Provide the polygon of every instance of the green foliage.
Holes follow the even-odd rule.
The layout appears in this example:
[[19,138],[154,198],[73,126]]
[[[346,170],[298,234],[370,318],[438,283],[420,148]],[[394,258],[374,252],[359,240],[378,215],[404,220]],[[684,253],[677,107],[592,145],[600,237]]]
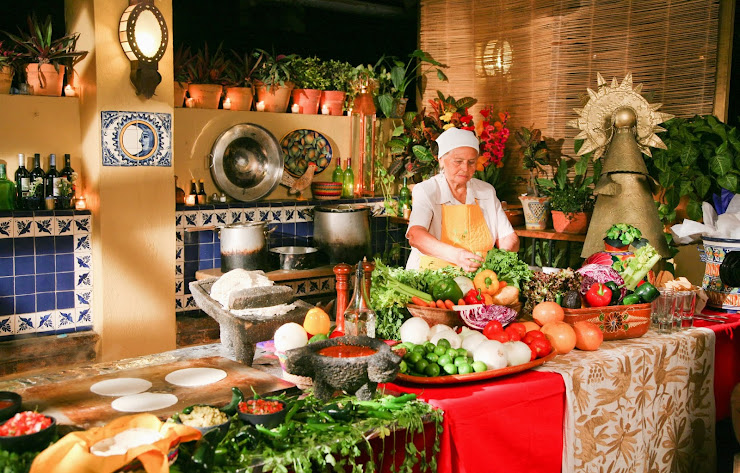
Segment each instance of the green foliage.
[[293,62],[298,57],[294,54],[288,55],[279,55],[271,54],[264,50],[260,49],[256,49],[252,54],[255,59],[262,57],[254,73],[254,78],[264,83],[269,91],[274,86],[284,87],[285,83],[292,80],[293,74]]
[[736,127],[730,127],[711,115],[703,116],[698,115],[690,119],[676,118],[669,120],[662,125],[667,131],[660,136],[668,149],[653,149],[653,159],[645,159],[650,175],[660,183],[662,201],[659,207],[659,214],[666,222],[675,219],[675,210],[682,196],[688,196],[689,200],[687,209],[689,218],[699,221],[702,217],[701,202],[711,201],[712,194],[721,192],[722,188],[735,193],[740,192],[740,140]]
[[335,60],[328,60],[323,63],[320,72],[327,81],[329,83],[325,86],[325,90],[332,90],[348,92],[351,90],[351,85],[352,81],[355,76],[355,67],[346,62]]
[[[595,161],[593,165],[593,176],[587,176],[588,170],[588,164],[592,156],[591,152],[577,158],[559,157],[553,166],[555,170],[553,179],[537,178],[536,184],[543,195],[550,197],[551,209],[567,213],[584,212],[591,212],[594,206],[593,185],[601,174],[602,160]],[[581,147],[583,141],[578,139],[575,144],[576,154]],[[568,176],[569,170],[572,166],[574,173],[572,180]]]
[[232,56],[231,60],[227,60],[227,65],[225,71],[226,85],[234,87],[251,87],[255,71],[260,65],[263,59],[261,54],[254,55],[251,53],[239,53],[233,50],[231,50]]
[[27,473],[30,469],[32,463],[35,457],[40,452],[31,451],[20,453],[11,452],[0,449],[0,473]]
[[222,50],[222,45],[221,43],[213,54],[209,51],[207,42],[203,49],[199,49],[187,65],[189,79],[190,83],[197,84],[215,84],[222,85],[226,83],[225,72],[228,64]]
[[15,50],[14,44],[6,44],[2,41],[0,41],[0,68],[5,66],[9,66],[14,67],[21,57],[20,53]]
[[310,89],[327,90],[331,82],[330,78],[326,74],[326,68],[323,61],[317,57],[309,57],[305,58],[296,58],[293,62],[293,68],[294,76],[293,80],[296,88],[303,89]]
[[612,225],[607,231],[606,238],[614,240],[620,240],[623,245],[628,245],[635,241],[639,240],[642,236],[641,231],[632,225],[621,223]]
[[[432,70],[436,70],[437,78],[442,81],[449,80],[441,69],[449,67],[437,61],[428,53],[421,50],[416,50],[410,54],[407,64],[395,58],[388,58],[387,62],[388,64],[390,81],[384,85],[381,81],[381,90],[378,91],[377,100],[378,107],[385,117],[392,117],[392,111],[394,107],[394,103],[406,96],[406,91],[409,85],[417,80],[417,75],[423,77]],[[380,63],[385,58],[381,58]]]
[[538,184],[538,178],[541,172],[546,174],[546,168],[549,164],[549,151],[545,142],[539,129],[523,127],[514,133],[514,135],[519,145],[519,151],[522,158],[522,166],[529,171],[529,178],[527,192],[536,196],[540,196],[540,187]]

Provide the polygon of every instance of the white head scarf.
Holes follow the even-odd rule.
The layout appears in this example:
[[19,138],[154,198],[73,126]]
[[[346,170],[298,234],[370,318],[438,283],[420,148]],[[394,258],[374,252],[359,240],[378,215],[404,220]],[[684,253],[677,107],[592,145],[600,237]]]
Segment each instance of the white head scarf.
[[474,132],[453,127],[445,131],[435,140],[439,146],[438,158],[442,158],[447,153],[457,148],[464,147],[469,147],[475,149],[478,153],[480,148],[479,141]]

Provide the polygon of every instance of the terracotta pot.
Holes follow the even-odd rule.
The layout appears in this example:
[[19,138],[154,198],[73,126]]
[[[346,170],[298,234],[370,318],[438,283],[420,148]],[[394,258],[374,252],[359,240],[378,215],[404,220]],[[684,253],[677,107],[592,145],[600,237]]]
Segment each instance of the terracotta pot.
[[292,102],[294,105],[298,104],[298,113],[307,114],[318,114],[319,106],[322,91],[315,89],[294,89],[292,92]]
[[323,91],[321,95],[321,101],[320,106],[323,114],[326,107],[330,115],[339,116],[343,115],[344,105],[346,93],[341,91]]
[[228,87],[226,90],[226,97],[231,101],[231,110],[240,111],[248,111],[251,109],[254,95],[251,87]]
[[26,66],[27,82],[31,89],[32,95],[49,96],[54,96],[61,97],[65,70],[65,66],[59,66],[58,73],[52,64],[42,64],[40,68],[41,74],[39,74],[39,68],[37,62]]
[[627,252],[629,248],[629,244],[625,245],[621,243],[621,240],[617,239],[604,238],[604,244],[606,252]]
[[188,84],[183,82],[174,81],[174,108],[182,108],[184,105],[185,96],[188,89]]
[[518,198],[522,203],[525,221],[525,226],[527,230],[544,230],[548,227],[549,219],[549,197],[521,196]]
[[257,105],[257,110],[271,112],[286,113],[292,90],[295,85],[291,82],[286,82],[284,86],[275,85],[269,88],[262,82],[255,82],[255,90],[257,98],[257,104],[262,103],[262,105]]
[[11,86],[14,70],[9,66],[3,66],[0,70],[0,94],[9,94]]
[[551,210],[554,230],[559,233],[574,234],[585,234],[587,230],[591,216],[591,213],[582,212],[570,213],[565,213],[561,211]]
[[193,98],[195,103],[194,108],[209,109],[218,109],[219,104],[223,89],[221,85],[213,84],[189,84],[188,88],[188,92],[191,98]]

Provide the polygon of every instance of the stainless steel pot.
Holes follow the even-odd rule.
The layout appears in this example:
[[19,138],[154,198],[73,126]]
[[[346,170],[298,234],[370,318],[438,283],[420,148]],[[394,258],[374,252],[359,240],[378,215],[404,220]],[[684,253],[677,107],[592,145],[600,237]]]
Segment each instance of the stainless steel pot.
[[293,270],[310,269],[316,267],[316,257],[318,252],[318,248],[308,247],[286,246],[269,249],[270,253],[277,256],[278,260],[277,269],[288,270]]
[[316,206],[313,211],[314,227],[314,244],[329,257],[330,264],[344,263],[355,264],[364,257],[371,258],[370,219],[369,207],[362,206],[354,206],[347,203],[334,206]]
[[233,269],[240,268],[248,270],[265,270],[268,264],[267,241],[267,222],[251,222],[247,223],[231,224],[219,228],[221,253],[221,271],[225,273]]

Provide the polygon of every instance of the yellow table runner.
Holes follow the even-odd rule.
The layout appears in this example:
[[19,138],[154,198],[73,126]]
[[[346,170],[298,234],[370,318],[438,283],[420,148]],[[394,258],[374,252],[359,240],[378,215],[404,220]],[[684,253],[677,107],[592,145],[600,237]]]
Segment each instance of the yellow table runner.
[[595,352],[575,350],[568,354],[559,356],[538,369],[560,373],[565,381],[567,406],[565,410],[563,472],[616,473],[639,472],[714,472],[716,460],[715,441],[715,411],[713,385],[715,340],[714,333],[708,329],[697,328],[668,334],[658,334],[652,330],[640,338],[606,342]]

